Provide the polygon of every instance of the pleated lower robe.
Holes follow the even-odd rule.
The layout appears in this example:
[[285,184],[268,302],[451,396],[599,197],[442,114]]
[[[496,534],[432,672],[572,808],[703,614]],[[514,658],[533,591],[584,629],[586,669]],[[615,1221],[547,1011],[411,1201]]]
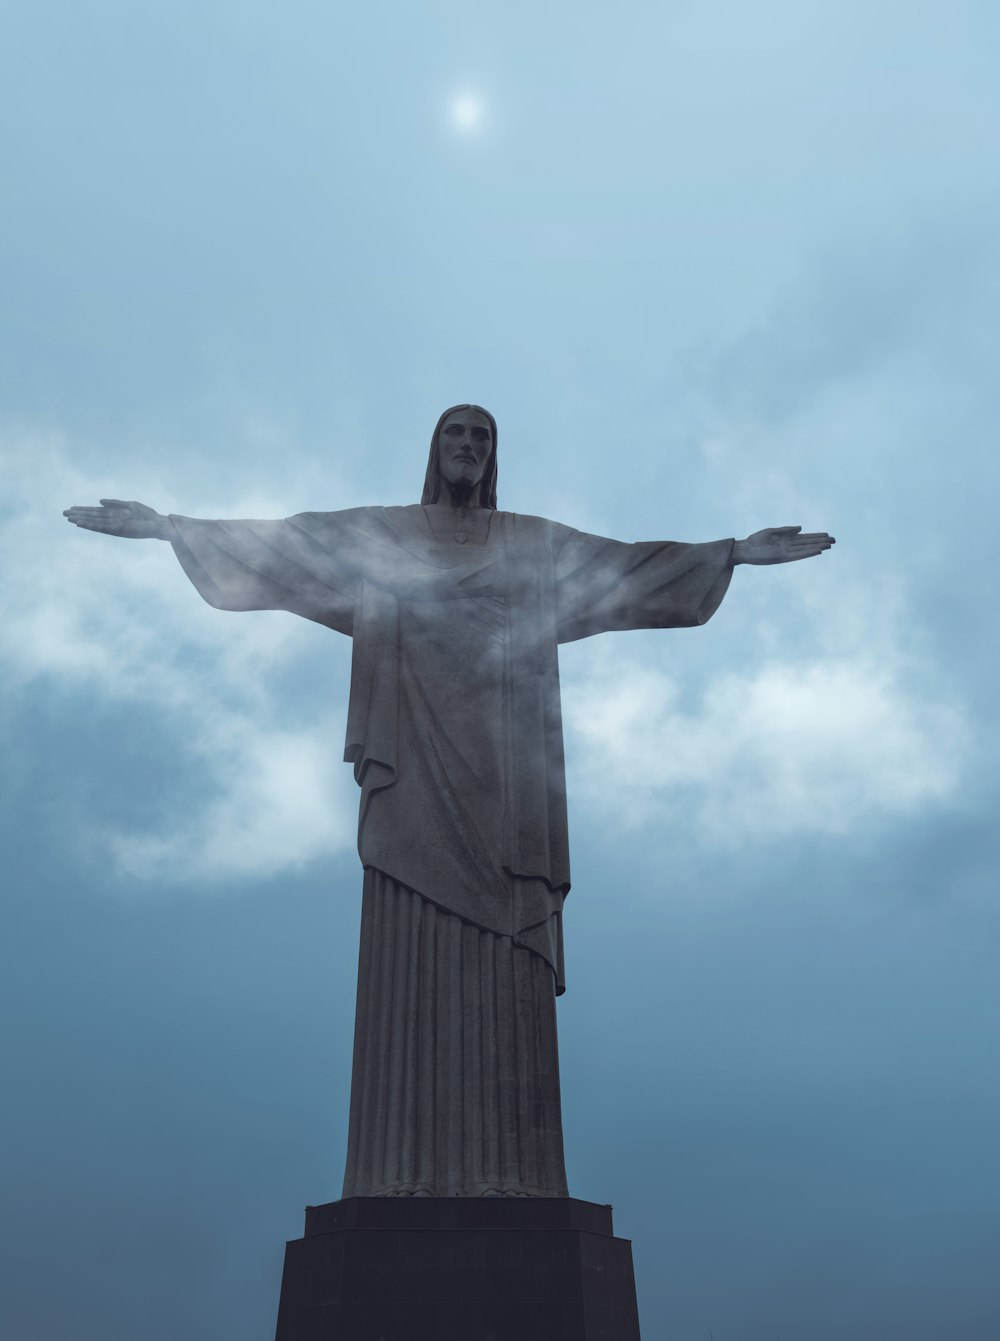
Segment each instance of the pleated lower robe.
[[365,871],[348,1152],[343,1196],[567,1196],[561,1120],[553,970],[544,959],[506,936],[484,931],[443,910],[376,870]]

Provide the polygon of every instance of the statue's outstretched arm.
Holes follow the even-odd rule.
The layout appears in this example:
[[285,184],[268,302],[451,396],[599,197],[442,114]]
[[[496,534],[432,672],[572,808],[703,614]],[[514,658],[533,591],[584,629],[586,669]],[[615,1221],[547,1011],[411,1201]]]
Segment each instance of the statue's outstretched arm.
[[141,502],[112,499],[100,499],[100,507],[74,506],[66,509],[63,514],[69,522],[82,528],[126,538],[155,538],[163,540],[174,540],[176,532],[170,519]]
[[819,555],[835,543],[835,538],[824,532],[804,533],[799,525],[775,528],[767,528],[752,534],[747,539],[735,541],[732,560],[734,564],[746,563],[756,565],[765,565],[785,563]]

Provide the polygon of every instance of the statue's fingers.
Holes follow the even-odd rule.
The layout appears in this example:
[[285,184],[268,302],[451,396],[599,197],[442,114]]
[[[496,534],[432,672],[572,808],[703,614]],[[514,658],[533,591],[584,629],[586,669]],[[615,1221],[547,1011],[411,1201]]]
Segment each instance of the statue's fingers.
[[826,546],[813,546],[811,547],[795,548],[789,553],[789,561],[795,561],[819,555],[825,552]]
[[106,498],[98,500],[103,507],[111,508],[115,507],[126,508],[130,508],[131,504],[127,501],[123,500]]
[[70,517],[66,519],[81,528],[108,533],[120,534],[122,530],[121,524],[113,522],[106,516],[97,516]]
[[832,538],[826,533],[802,533],[796,537],[797,542],[808,542],[813,543],[828,542],[832,542]]

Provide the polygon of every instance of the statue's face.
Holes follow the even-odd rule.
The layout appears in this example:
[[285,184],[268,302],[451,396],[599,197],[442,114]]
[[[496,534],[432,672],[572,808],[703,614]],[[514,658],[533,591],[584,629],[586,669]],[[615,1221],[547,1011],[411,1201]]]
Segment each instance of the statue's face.
[[458,410],[449,415],[441,426],[438,438],[438,467],[443,479],[452,484],[462,484],[473,489],[482,479],[492,451],[492,434],[489,420],[481,412]]

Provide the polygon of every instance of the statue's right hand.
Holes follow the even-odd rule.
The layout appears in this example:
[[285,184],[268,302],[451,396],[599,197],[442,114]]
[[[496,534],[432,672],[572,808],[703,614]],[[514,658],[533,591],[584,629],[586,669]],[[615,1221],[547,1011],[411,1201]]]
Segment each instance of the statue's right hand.
[[149,538],[168,539],[171,528],[169,519],[141,502],[112,499],[101,499],[99,507],[74,506],[65,510],[63,514],[69,522],[80,527],[126,538]]

